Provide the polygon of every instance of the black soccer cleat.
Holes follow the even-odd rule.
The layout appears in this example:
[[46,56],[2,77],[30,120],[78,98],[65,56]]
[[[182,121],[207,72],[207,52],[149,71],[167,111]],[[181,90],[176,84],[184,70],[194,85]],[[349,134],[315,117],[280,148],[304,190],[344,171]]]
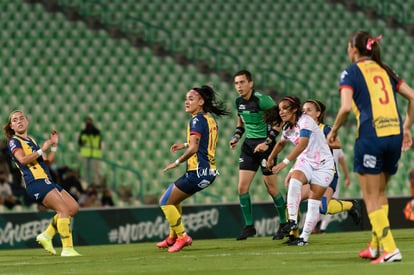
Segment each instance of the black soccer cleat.
[[285,222],[284,224],[280,224],[277,232],[273,237],[272,239],[275,240],[282,240],[286,235],[283,230],[283,228],[286,224]]
[[289,239],[282,243],[285,244],[290,245],[295,242],[297,241],[295,240],[299,239],[293,235],[289,235],[288,238]]
[[297,238],[293,241],[288,243],[289,246],[307,246],[308,244],[308,243],[306,240],[305,242],[303,238]]
[[295,236],[291,234],[292,232],[293,231],[298,230],[299,227],[298,227],[297,223],[292,220],[287,220],[289,221],[283,224],[280,224],[279,228],[276,234],[275,236],[274,234],[273,240],[281,240],[285,237],[289,237],[289,239],[283,244],[288,244],[288,243],[296,238]]
[[236,239],[237,240],[244,240],[255,235],[256,235],[256,230],[253,225],[248,225],[250,226],[245,226],[240,234]]
[[298,229],[299,227],[299,225],[293,220],[287,220],[289,221],[285,224],[287,224],[285,228],[286,231],[284,232],[287,232],[288,235],[290,231],[293,231]]
[[359,204],[357,200],[353,200],[352,202],[353,206],[352,207],[348,212],[349,214],[352,218],[354,223],[357,225],[361,223],[361,215],[359,211]]

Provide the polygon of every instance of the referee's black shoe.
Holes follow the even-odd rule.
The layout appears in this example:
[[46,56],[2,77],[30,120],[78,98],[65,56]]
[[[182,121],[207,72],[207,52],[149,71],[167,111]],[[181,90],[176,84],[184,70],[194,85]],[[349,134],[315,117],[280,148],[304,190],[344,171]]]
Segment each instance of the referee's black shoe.
[[286,223],[282,224],[280,224],[277,232],[273,237],[272,239],[275,240],[282,240],[286,235],[285,231],[284,233],[284,228],[286,225]]
[[249,226],[245,226],[240,234],[237,238],[236,240],[244,240],[255,235],[256,235],[256,230],[253,225],[247,225]]

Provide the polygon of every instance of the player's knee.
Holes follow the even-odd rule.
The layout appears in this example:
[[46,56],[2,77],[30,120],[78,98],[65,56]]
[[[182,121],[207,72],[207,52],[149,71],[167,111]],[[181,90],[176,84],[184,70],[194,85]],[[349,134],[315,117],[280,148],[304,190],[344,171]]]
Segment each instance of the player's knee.
[[73,217],[78,213],[79,207],[78,205],[75,205],[69,209],[69,214],[72,218]]
[[171,184],[161,197],[159,201],[159,205],[162,206],[166,205],[172,191],[174,184]]

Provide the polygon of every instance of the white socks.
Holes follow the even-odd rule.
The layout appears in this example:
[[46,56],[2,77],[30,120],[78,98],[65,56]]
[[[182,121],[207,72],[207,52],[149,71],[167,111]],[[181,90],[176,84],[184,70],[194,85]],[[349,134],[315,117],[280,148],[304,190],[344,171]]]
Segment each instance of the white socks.
[[313,229],[319,220],[319,207],[321,202],[322,201],[313,199],[309,199],[308,202],[308,207],[305,222],[302,233],[301,232],[300,238],[302,238],[307,242],[311,234]]
[[301,199],[301,190],[302,184],[299,180],[291,178],[289,182],[288,192],[287,197],[287,201],[288,219],[290,220],[294,220],[297,224],[298,210]]

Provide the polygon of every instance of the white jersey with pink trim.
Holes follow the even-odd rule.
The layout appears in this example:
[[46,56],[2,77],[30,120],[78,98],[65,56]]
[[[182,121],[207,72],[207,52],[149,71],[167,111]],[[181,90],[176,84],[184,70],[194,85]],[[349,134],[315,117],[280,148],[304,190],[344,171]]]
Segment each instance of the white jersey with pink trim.
[[329,147],[327,143],[326,138],[324,134],[320,128],[311,117],[303,113],[295,125],[290,128],[283,130],[281,140],[284,141],[290,141],[296,145],[298,144],[301,130],[306,130],[310,131],[309,142],[307,146],[303,152],[297,157],[297,164],[303,161],[308,162],[313,169],[318,169],[323,166],[330,162],[334,163],[333,162],[333,157]]

